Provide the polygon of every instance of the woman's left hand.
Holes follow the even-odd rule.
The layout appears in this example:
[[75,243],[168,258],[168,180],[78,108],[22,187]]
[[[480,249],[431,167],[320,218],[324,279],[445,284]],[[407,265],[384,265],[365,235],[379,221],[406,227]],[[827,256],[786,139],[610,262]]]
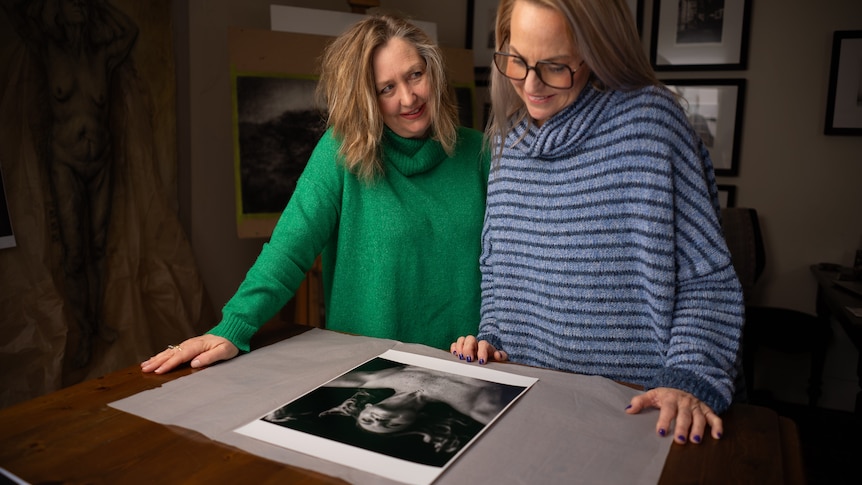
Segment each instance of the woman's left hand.
[[652,407],[660,410],[656,431],[661,436],[668,436],[670,424],[675,420],[674,439],[678,444],[684,444],[689,441],[698,444],[702,441],[706,425],[710,426],[713,439],[720,439],[723,433],[722,420],[711,408],[691,394],[677,389],[669,388],[655,388],[633,398],[625,411],[629,414],[635,414],[646,408]]

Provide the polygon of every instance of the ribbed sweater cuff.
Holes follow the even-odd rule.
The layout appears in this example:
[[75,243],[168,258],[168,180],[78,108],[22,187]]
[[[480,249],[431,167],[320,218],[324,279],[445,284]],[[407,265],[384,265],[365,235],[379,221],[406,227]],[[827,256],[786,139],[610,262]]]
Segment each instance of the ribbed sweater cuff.
[[[495,347],[498,350],[503,350],[500,338],[493,332],[480,330],[479,332],[476,337],[478,341],[484,340],[488,341],[488,343]],[[489,324],[489,326],[494,327],[494,324]],[[483,327],[480,323],[480,329]]]
[[225,338],[235,345],[242,352],[250,352],[250,342],[251,338],[256,332],[258,328],[247,324],[243,321],[235,317],[228,316],[223,318],[221,322],[211,329],[207,333]]
[[654,377],[652,388],[661,387],[665,387],[677,389],[690,393],[706,404],[717,414],[723,413],[729,406],[730,402],[704,378],[688,370],[676,368],[665,368]]

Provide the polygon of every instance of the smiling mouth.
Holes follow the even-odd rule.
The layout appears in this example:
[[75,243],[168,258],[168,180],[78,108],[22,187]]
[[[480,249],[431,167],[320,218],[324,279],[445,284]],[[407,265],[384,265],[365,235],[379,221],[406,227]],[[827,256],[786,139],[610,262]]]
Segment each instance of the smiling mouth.
[[416,118],[420,116],[424,113],[426,105],[422,103],[422,105],[415,109],[411,111],[406,113],[402,113],[401,116],[407,118],[411,119]]

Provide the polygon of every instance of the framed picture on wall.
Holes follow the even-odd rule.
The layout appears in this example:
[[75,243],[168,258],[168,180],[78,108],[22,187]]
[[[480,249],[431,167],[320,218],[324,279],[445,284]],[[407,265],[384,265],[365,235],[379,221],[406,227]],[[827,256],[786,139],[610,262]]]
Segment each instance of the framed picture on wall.
[[328,36],[263,30],[233,28],[228,31],[228,43],[230,68],[237,234],[241,238],[268,238],[287,202],[292,195],[299,175],[303,170],[318,139],[325,129],[315,97],[317,58],[332,38]]
[[835,31],[833,35],[832,55],[827,100],[826,120],[824,134],[829,135],[862,135],[862,30],[854,31]]
[[232,84],[234,105],[235,171],[237,178],[237,209],[239,222],[271,220],[277,219],[292,196],[298,179],[305,167],[317,142],[326,128],[321,113],[321,108],[315,104],[314,91],[318,82],[310,76],[246,73],[232,71]]
[[484,130],[488,123],[491,109],[489,87],[487,81],[481,84],[477,81],[475,90],[476,94],[475,100],[476,124],[475,129]]
[[467,0],[467,23],[466,48],[472,50],[474,55],[474,66],[478,72],[489,72],[495,48],[495,22],[498,0]]
[[17,246],[12,226],[7,200],[5,193],[4,183],[2,173],[2,168],[0,168],[0,249],[8,248]]
[[477,119],[475,94],[476,90],[474,85],[470,84],[452,84],[452,88],[455,95],[458,108],[459,125],[467,127],[478,128],[481,121]]
[[736,189],[736,185],[722,185],[717,185],[720,207],[723,208],[735,207]]
[[627,3],[635,21],[638,33],[642,35],[643,11],[643,0],[627,0]]
[[700,1],[696,0],[654,0],[653,9],[650,60],[655,71],[704,70],[741,70],[747,68],[747,61],[751,0]]
[[740,137],[741,139],[745,86],[745,79],[689,79],[681,80],[669,79],[661,81],[682,98],[682,102],[690,121],[708,149],[714,166],[715,174],[722,176],[738,176]]

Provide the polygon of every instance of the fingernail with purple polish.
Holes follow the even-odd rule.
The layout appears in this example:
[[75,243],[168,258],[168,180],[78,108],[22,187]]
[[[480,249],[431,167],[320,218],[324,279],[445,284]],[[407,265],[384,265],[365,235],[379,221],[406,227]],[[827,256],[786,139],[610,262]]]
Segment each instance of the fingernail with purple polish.
[[693,438],[693,441],[697,443],[700,443],[701,441],[701,437],[699,435],[695,435]]
[[659,429],[659,435],[663,437],[666,436],[666,430],[662,428],[663,429]]

